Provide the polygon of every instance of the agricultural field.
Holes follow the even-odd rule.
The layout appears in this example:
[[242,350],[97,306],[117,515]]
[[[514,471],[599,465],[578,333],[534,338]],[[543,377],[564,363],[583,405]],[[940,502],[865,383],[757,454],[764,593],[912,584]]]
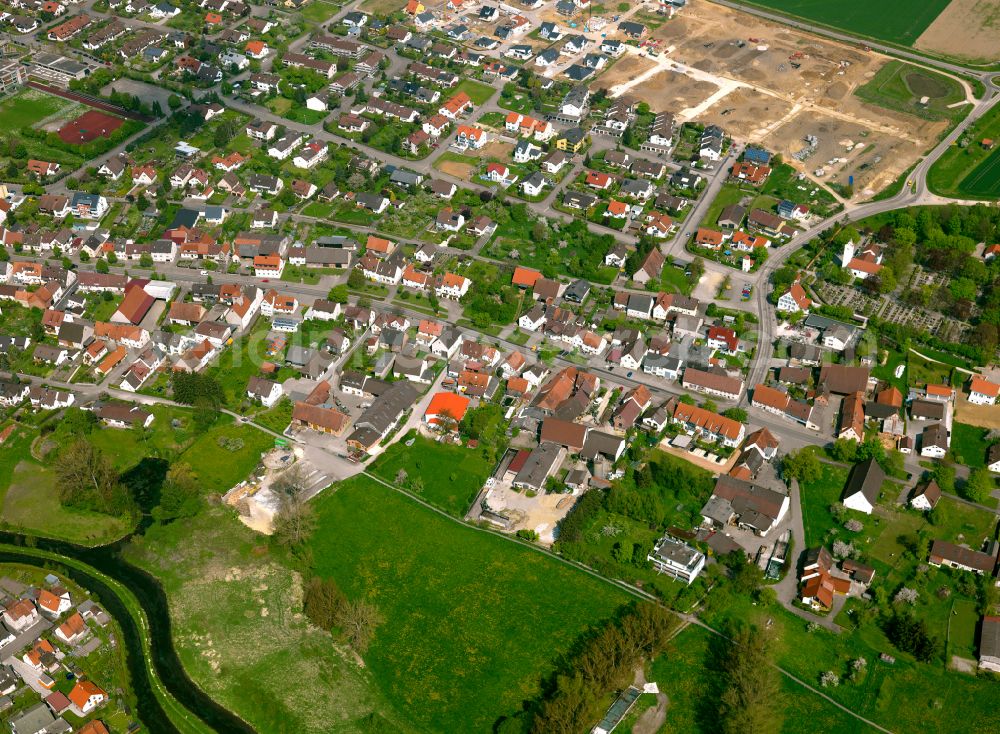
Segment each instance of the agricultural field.
[[977,198],[993,199],[1000,195],[1000,156],[995,151],[973,169],[959,184],[959,190],[966,195]]
[[[408,488],[423,499],[457,517],[463,517],[493,468],[484,457],[482,451],[452,444],[443,444],[418,435],[413,435],[413,446],[406,446],[407,437],[391,445],[369,469],[372,473],[390,483],[395,483]],[[407,477],[400,482],[396,481],[400,471],[405,471]],[[419,478],[419,485],[412,484]]]
[[1000,196],[1000,152],[991,146],[982,144],[984,140],[1000,140],[1000,111],[995,107],[969,128],[965,134],[935,162],[928,173],[927,182],[932,192],[943,196],[994,199]]
[[[956,80],[900,61],[890,61],[878,71],[871,81],[855,90],[855,94],[865,101],[887,108],[931,119],[961,119],[968,111],[967,104],[957,104],[966,101],[965,91]],[[921,102],[926,97],[926,103]]]
[[821,25],[891,43],[906,46],[912,45],[949,4],[950,0],[926,0],[917,4],[909,0],[884,0],[876,4],[860,0],[851,0],[837,4],[830,3],[823,0],[753,0],[750,4],[776,11]]
[[628,598],[623,592],[548,557],[482,531],[450,521],[364,476],[336,485],[316,499],[319,525],[310,544],[318,575],[331,576],[350,598],[364,597],[377,606],[384,618],[365,657],[367,668],[382,696],[395,702],[400,716],[417,728],[440,731],[489,731],[499,717],[516,713],[524,701],[539,694],[539,682],[552,672],[556,661],[588,629],[613,615]]

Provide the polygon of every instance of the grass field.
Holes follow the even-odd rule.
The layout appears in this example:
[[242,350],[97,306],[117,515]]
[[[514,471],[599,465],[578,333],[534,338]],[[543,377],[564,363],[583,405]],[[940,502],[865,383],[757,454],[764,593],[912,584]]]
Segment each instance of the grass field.
[[[719,696],[722,690],[719,655],[725,649],[724,644],[710,632],[698,627],[688,627],[678,634],[667,654],[656,659],[649,668],[648,679],[657,682],[661,691],[667,695],[669,703],[665,725],[660,731],[664,734],[713,734],[718,731]],[[782,675],[782,696],[781,707],[784,713],[784,721],[781,730],[784,734],[795,734],[808,731],[820,731],[830,734],[852,734],[874,730]]]
[[739,203],[744,197],[750,195],[734,184],[724,184],[706,211],[703,219],[699,225],[700,227],[713,228],[717,226],[718,219],[722,212],[727,206]]
[[930,361],[917,354],[910,352],[907,357],[907,366],[905,374],[909,386],[917,386],[922,387],[928,384],[950,384],[953,368],[949,365]]
[[966,599],[956,599],[951,610],[947,632],[949,654],[968,659],[977,659],[976,632],[980,617],[977,609],[976,602]]
[[759,6],[837,29],[900,45],[911,45],[948,5],[951,0],[925,0],[916,4],[910,0],[883,0],[876,4],[862,0],[847,0],[841,3],[830,3],[823,0],[753,0],[745,4]]
[[[943,670],[941,665],[916,663],[911,656],[896,650],[887,639],[876,621],[867,621],[853,632],[836,634],[824,628],[809,631],[806,621],[775,604],[763,610],[747,597],[730,593],[713,601],[705,615],[706,621],[719,629],[729,620],[758,620],[762,625],[771,619],[770,629],[775,638],[775,662],[817,688],[823,671],[831,670],[841,677],[841,685],[822,691],[849,709],[878,723],[894,732],[948,732],[960,729],[965,734],[986,734],[1000,729],[1000,711],[993,703],[996,681]],[[845,680],[851,661],[863,656],[867,661],[866,672],[855,683]],[[891,666],[878,660],[880,652],[889,652],[897,659]],[[792,731],[828,731],[821,726],[814,727],[805,722]],[[961,712],[961,726],[955,727],[956,712]],[[793,723],[796,712],[786,710],[786,715]],[[690,675],[691,667],[685,665],[683,675]],[[860,722],[853,721],[852,726],[861,727]],[[940,605],[947,608],[951,601]]]
[[3,100],[0,104],[0,129],[7,131],[17,131],[27,127],[31,127],[47,118],[76,105],[74,102],[33,89],[23,89],[23,90]]
[[987,439],[988,432],[986,429],[961,423],[954,422],[952,426],[951,450],[956,462],[967,465],[972,468],[979,468],[985,466],[986,453],[990,443]]
[[488,732],[498,717],[518,712],[523,701],[539,694],[539,680],[552,671],[555,660],[592,626],[609,617],[628,599],[622,592],[547,557],[494,536],[451,522],[365,477],[356,477],[319,496],[316,504],[320,523],[310,545],[318,574],[332,576],[351,598],[365,596],[378,607],[385,619],[364,659],[383,695],[397,704],[399,714],[417,729],[452,732]]
[[959,184],[959,191],[969,196],[979,198],[995,198],[1000,195],[1000,151],[995,151],[973,169]]
[[[900,111],[930,119],[959,119],[967,113],[967,105],[949,107],[955,103],[965,100],[964,90],[958,82],[950,78],[894,59],[885,64],[868,83],[855,89],[855,94],[861,99],[888,109]],[[923,106],[919,102],[925,97],[929,99]]]
[[846,468],[823,463],[822,468],[822,477],[818,482],[801,485],[802,512],[807,548],[821,543],[829,528],[839,525],[828,511],[831,504],[839,502],[841,494],[846,484],[849,472]]
[[4,522],[22,528],[31,533],[62,539],[89,545],[121,538],[131,528],[125,519],[94,512],[64,508],[60,502],[55,473],[32,460],[26,460],[18,464],[3,500],[2,518]]
[[31,456],[31,444],[38,432],[21,427],[0,451],[0,518],[5,523],[42,535],[64,539],[83,544],[106,542],[122,536],[128,529],[122,519],[99,514],[65,509],[59,501],[54,472]]
[[340,6],[321,0],[316,0],[303,6],[299,12],[304,19],[314,24],[320,24],[326,21],[338,11]]
[[[27,157],[40,159],[58,163],[67,169],[74,168],[83,163],[83,159],[74,152],[55,148],[46,144],[44,140],[36,140],[19,134],[24,127],[35,127],[48,118],[63,120],[69,119],[88,109],[84,106],[34,89],[26,88],[0,101],[0,143],[13,143],[23,145]],[[24,159],[12,159],[23,171],[18,175],[24,177]],[[0,165],[5,165],[12,160],[5,154],[0,156]]]
[[[201,435],[192,430],[189,410],[153,405],[154,421],[146,431],[97,428],[87,437],[95,447],[111,458],[119,472],[125,475],[145,458],[157,458],[187,463],[192,467],[205,494],[222,493],[246,477],[259,463],[260,455],[272,445],[274,437],[250,426],[235,424],[230,416],[220,416],[218,424]],[[46,462],[39,462],[30,455],[30,444],[37,432],[22,428],[9,445],[4,446],[0,463],[0,520],[33,533],[84,544],[92,544],[117,539],[130,530],[129,524],[121,518],[61,506],[50,454]]]
[[325,633],[309,625],[301,613],[302,581],[300,575],[288,569],[279,558],[272,557],[262,538],[243,526],[227,508],[214,507],[191,520],[153,527],[125,548],[125,557],[155,575],[169,597],[175,644],[186,671],[208,694],[249,722],[256,731],[319,734],[330,732],[404,732],[410,730],[380,695],[369,672],[359,666]]
[[934,164],[928,173],[928,186],[935,194],[963,198],[996,198],[1000,193],[1000,151],[987,149],[980,144],[985,139],[1000,140],[1000,109],[994,106],[964,134],[959,143],[950,147]]
[[[392,444],[370,468],[372,473],[393,484],[400,469],[406,470],[409,481],[419,476],[424,488],[418,493],[422,498],[459,518],[464,515],[493,468],[485,459],[481,451],[451,444],[442,444],[418,435],[413,435],[414,443],[411,447],[405,446],[405,439]],[[402,486],[409,486],[406,480]]]
[[494,87],[471,79],[466,78],[459,82],[452,91],[450,97],[463,91],[469,96],[475,106],[479,107],[489,100],[497,91]]

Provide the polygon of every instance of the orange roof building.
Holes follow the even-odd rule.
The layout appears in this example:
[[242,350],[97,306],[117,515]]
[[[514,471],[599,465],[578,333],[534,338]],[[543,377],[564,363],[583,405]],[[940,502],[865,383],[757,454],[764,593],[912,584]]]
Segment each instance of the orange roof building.
[[514,271],[512,279],[512,284],[522,288],[533,288],[537,280],[541,277],[541,273],[534,269],[517,266]]
[[69,692],[69,697],[73,704],[86,714],[108,699],[107,694],[102,689],[92,682],[88,680],[83,680],[77,682],[73,689]]
[[469,408],[470,398],[450,392],[439,392],[433,396],[423,416],[424,422],[430,425],[453,428],[454,424],[460,423]]

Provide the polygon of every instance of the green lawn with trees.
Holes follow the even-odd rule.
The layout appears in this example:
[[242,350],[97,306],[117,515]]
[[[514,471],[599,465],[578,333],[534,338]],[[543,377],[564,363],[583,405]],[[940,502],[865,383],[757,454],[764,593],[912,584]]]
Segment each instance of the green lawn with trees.
[[415,727],[452,731],[488,731],[500,717],[517,714],[523,701],[540,695],[539,682],[553,671],[557,662],[591,626],[611,617],[627,599],[625,593],[550,558],[484,532],[453,523],[365,477],[356,477],[321,495],[316,502],[318,526],[308,545],[317,576],[333,578],[349,599],[365,599],[376,607],[381,619],[364,659],[377,687]]
[[[660,690],[670,699],[663,731],[667,734],[714,734],[720,731],[720,702],[723,696],[731,697],[736,693],[727,693],[726,678],[731,675],[728,671],[733,665],[731,644],[702,628],[691,626],[682,630],[672,642],[668,653],[656,659],[648,668],[647,679],[658,683]],[[767,681],[770,703],[758,717],[766,725],[760,730],[790,734],[813,730],[836,734],[852,734],[874,730],[786,677],[778,675],[776,683]],[[725,731],[736,725],[727,723]]]
[[[493,468],[493,447],[484,445],[475,449],[434,441],[412,432],[390,446],[369,468],[372,473],[388,482],[404,488],[430,503],[457,517],[463,517]],[[414,442],[412,446],[405,445],[411,438]]]

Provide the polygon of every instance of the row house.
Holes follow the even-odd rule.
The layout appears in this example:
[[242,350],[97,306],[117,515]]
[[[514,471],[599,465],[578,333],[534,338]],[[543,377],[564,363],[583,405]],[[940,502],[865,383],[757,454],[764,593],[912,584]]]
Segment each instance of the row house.
[[713,372],[708,372],[688,367],[684,372],[682,382],[683,388],[734,401],[738,399],[743,390],[743,382],[739,378],[731,377]]
[[699,437],[713,443],[720,443],[725,446],[735,448],[742,442],[745,436],[745,427],[742,423],[697,406],[677,402],[671,421],[679,426],[690,435]]

